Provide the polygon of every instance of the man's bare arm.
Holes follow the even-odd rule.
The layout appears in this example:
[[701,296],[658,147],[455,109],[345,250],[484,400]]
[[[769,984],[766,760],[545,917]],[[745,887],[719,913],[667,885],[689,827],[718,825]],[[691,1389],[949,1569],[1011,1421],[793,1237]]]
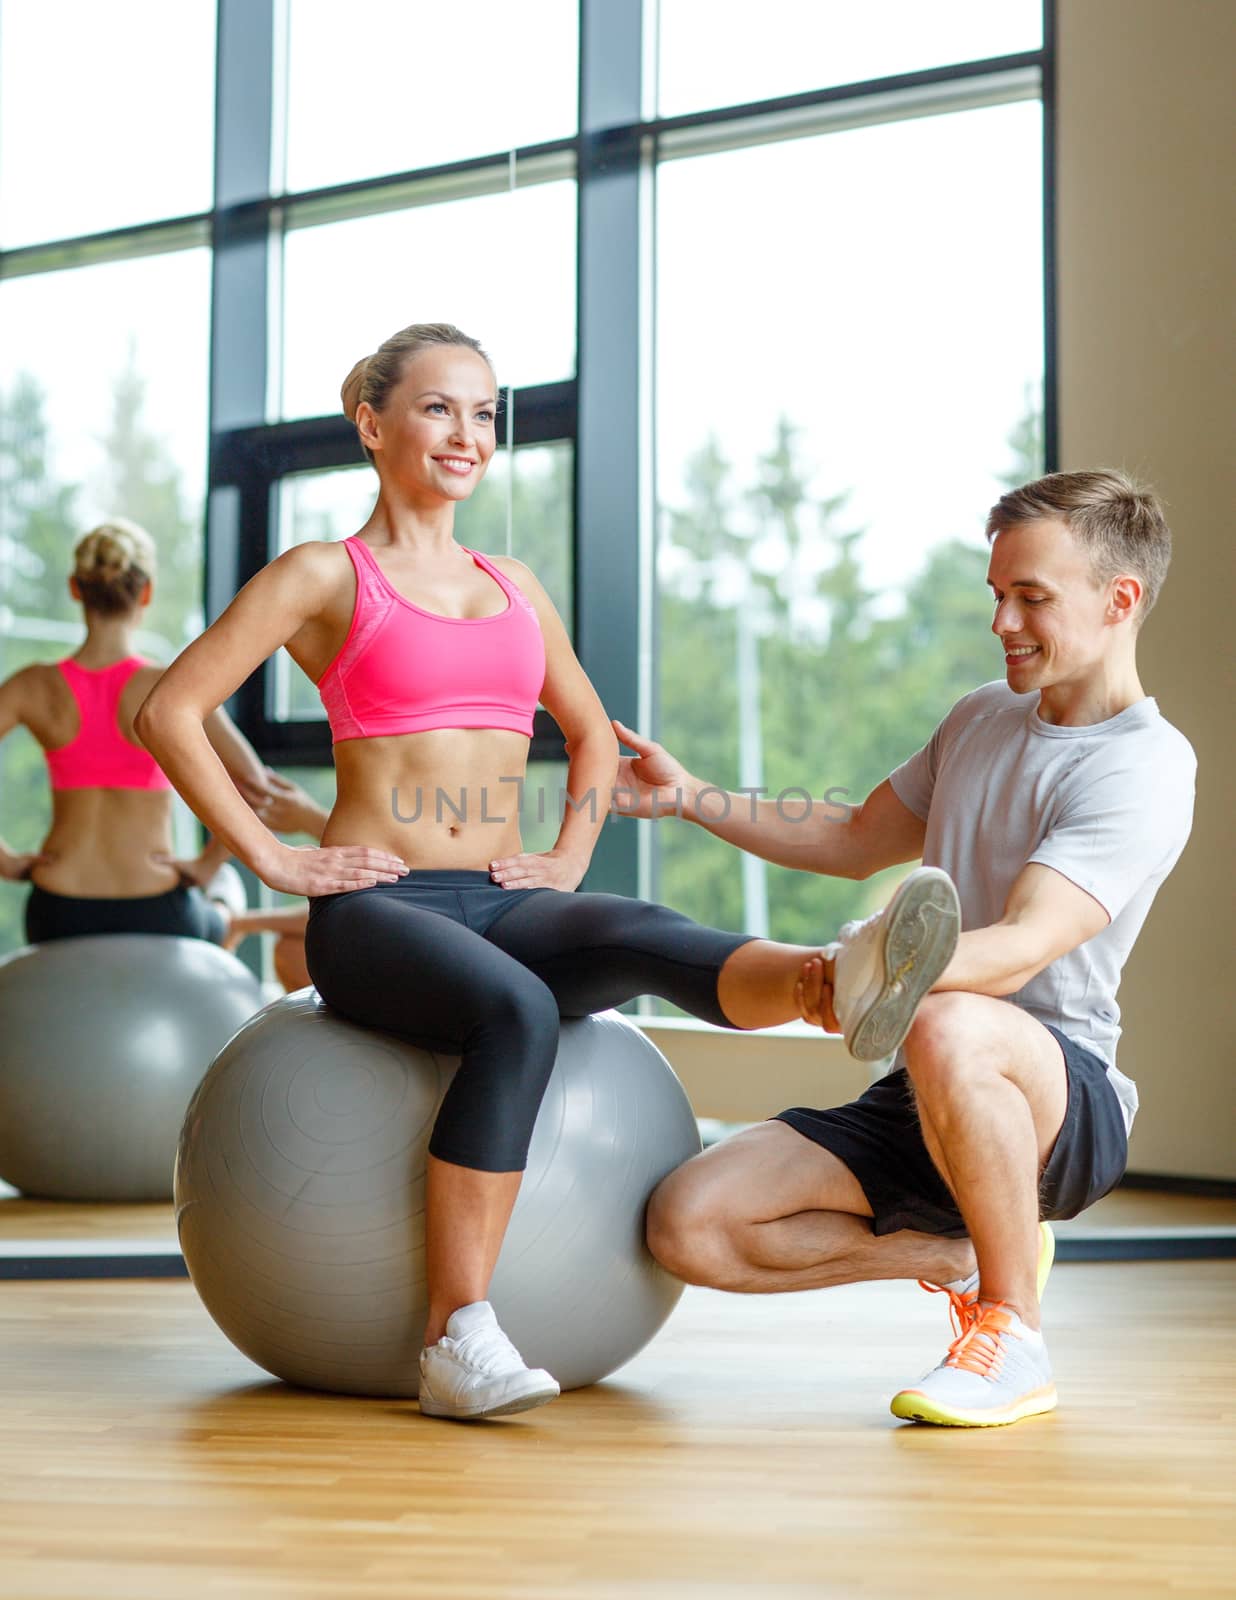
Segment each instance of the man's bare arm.
[[1033,862],[1022,869],[1013,884],[1000,922],[961,934],[954,957],[934,987],[935,991],[963,991],[1001,997],[1014,994],[1051,963],[1100,932],[1110,922],[1106,910],[1098,901],[1052,868]]
[[[1001,998],[1014,994],[1053,961],[1097,934],[1109,922],[1107,911],[1092,897],[1049,867],[1033,862],[1022,869],[1010,890],[1004,913],[999,923],[961,933],[954,957],[931,992],[967,992]],[[803,1019],[830,1032],[841,1032],[833,1007],[832,968],[820,956],[805,961],[795,995]]]
[[859,805],[849,806],[827,797],[806,802],[799,794],[782,800],[754,800],[743,791],[725,796],[725,804],[715,788],[696,794],[690,819],[715,836],[775,864],[840,878],[863,879],[888,866],[920,858],[926,825],[899,800],[887,779]]
[[782,799],[758,799],[745,792],[727,792],[688,773],[662,746],[615,722],[620,739],[638,753],[621,761],[614,806],[622,814],[655,818],[677,816],[701,826],[718,838],[775,864],[842,878],[863,879],[889,865],[919,859],[925,836],[925,823],[900,801],[887,779],[858,806],[845,805],[828,793],[822,800],[791,793]]

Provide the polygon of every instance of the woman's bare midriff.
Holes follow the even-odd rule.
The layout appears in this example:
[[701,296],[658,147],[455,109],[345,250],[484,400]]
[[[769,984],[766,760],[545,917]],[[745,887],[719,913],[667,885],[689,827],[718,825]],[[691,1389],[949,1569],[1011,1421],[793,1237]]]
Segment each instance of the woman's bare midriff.
[[404,735],[344,740],[334,746],[338,796],[322,839],[323,846],[363,845],[388,850],[414,870],[487,870],[492,860],[520,853],[519,800],[528,760],[529,739],[504,729],[442,729]]
[[53,859],[34,868],[30,880],[47,892],[86,898],[131,898],[158,895],[175,888],[180,880],[175,869],[154,861],[155,854],[172,854],[172,798],[170,790],[138,790],[87,788],[53,791],[53,824],[40,850]]

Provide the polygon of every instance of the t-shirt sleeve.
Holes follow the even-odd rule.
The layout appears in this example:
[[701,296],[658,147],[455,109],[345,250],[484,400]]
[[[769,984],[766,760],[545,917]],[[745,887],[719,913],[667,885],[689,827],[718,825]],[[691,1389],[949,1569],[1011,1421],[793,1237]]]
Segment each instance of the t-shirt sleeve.
[[937,726],[928,742],[889,775],[889,781],[899,800],[920,819],[927,820],[936,781],[945,752],[959,730],[982,704],[982,697],[993,685],[988,685],[962,697]]
[[1173,866],[1188,840],[1192,819],[1196,765],[1190,750],[1187,757],[1166,751],[1162,761],[1114,764],[1097,773],[1083,770],[1067,780],[1058,815],[1028,861],[1052,868],[1099,901],[1113,922],[1148,880],[1160,880]]
[[929,742],[890,774],[889,781],[898,800],[920,819],[927,820],[938,769],[943,723],[937,726]]

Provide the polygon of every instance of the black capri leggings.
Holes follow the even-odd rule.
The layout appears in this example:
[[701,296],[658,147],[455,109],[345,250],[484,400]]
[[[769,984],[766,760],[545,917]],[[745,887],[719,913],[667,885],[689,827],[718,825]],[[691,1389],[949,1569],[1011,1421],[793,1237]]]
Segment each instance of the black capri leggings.
[[226,920],[218,907],[207,901],[200,888],[181,886],[154,896],[115,898],[89,898],[52,893],[33,884],[24,910],[27,942],[36,944],[62,938],[113,933],[147,933],[202,939],[220,945],[226,934]]
[[750,937],[707,928],[668,908],[616,895],[502,889],[483,871],[412,871],[398,882],[312,899],[306,933],[306,962],[315,986],[327,1005],[354,1021],[390,1031],[418,1045],[461,1056],[461,1064],[441,1106],[429,1146],[430,1154],[457,1165],[494,1172],[523,1170],[537,1113],[555,1060],[560,1016],[577,1017],[606,1009],[644,994],[657,995],[708,1021],[732,1027],[717,1003],[717,978],[724,961]]

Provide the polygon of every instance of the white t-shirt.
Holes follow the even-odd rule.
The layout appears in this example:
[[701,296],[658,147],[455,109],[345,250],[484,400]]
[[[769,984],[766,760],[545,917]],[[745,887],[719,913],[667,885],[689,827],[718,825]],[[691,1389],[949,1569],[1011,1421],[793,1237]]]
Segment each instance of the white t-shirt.
[[1120,1032],[1116,994],[1122,969],[1157,891],[1183,849],[1191,828],[1197,758],[1185,737],[1162,717],[1153,698],[1145,698],[1109,720],[1087,726],[1056,726],[1038,717],[1038,692],[1018,695],[999,679],[960,699],[938,727],[927,745],[891,774],[891,786],[904,805],[927,823],[923,861],[947,870],[960,895],[963,930],[981,928],[1000,921],[1013,882],[1027,863],[1041,863],[1060,873],[1099,902],[1112,920],[1099,933],[1055,961],[1008,998],[1042,1023],[1049,1023],[1106,1061],[1129,1128],[1138,1104],[1134,1084],[1115,1069],[1115,1048]]

